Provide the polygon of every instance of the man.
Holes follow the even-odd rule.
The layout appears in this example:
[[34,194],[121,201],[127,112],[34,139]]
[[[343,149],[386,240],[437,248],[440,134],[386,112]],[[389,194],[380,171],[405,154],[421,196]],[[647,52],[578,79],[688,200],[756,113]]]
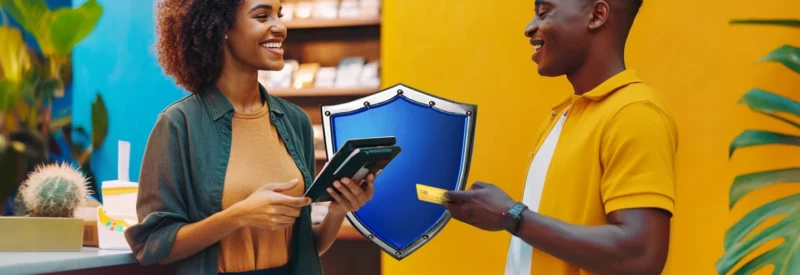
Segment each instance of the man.
[[538,65],[539,74],[552,77],[565,75],[573,86],[574,94],[553,108],[552,114],[542,127],[535,143],[535,154],[529,169],[522,202],[515,201],[493,184],[475,182],[469,190],[448,192],[445,206],[456,219],[488,231],[505,230],[512,234],[505,275],[626,274],[661,274],[667,258],[671,217],[673,211],[675,191],[674,160],[677,148],[677,139],[675,126],[662,101],[654,90],[642,83],[634,71],[625,68],[624,49],[628,34],[641,4],[641,0],[536,0],[536,15],[525,31],[535,51],[532,58]]

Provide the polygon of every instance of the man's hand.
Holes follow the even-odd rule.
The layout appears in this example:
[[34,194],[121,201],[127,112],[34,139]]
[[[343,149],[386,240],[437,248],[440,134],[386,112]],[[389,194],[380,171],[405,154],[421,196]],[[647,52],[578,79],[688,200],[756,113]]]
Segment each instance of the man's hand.
[[496,231],[503,230],[504,213],[508,211],[515,203],[507,194],[496,186],[492,184],[481,182],[474,182],[469,190],[461,191],[449,191],[444,194],[448,201],[442,205],[451,212],[453,218],[463,222],[488,231]]

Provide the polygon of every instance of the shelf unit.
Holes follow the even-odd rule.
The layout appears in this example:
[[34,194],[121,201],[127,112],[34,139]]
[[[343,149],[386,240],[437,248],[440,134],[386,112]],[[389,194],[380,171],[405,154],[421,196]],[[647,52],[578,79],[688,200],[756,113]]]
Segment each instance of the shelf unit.
[[[294,59],[301,63],[319,63],[323,67],[337,67],[341,59],[348,57],[362,57],[367,62],[380,61],[381,17],[374,18],[314,19],[303,19],[295,18],[283,22],[288,30],[288,36],[283,45],[285,52],[284,60]],[[345,219],[337,236],[337,240],[322,258],[325,273],[329,275],[348,274],[352,275],[369,274],[380,274],[380,265],[381,251],[377,246],[368,240],[351,225],[349,221]],[[353,100],[377,92],[381,87],[367,88],[338,88],[268,89],[270,93],[295,104],[302,108],[309,116],[313,125],[322,125],[321,105],[336,104]],[[317,172],[318,174],[327,160],[327,155],[323,148],[316,148],[315,153]],[[353,263],[357,262],[359,268],[353,269]]]
[[[337,67],[342,59],[346,57],[362,57],[367,62],[380,61],[381,17],[373,18],[314,19],[304,19],[296,18],[282,22],[289,29],[287,38],[283,45],[285,52],[284,60],[297,60],[301,63],[318,63],[323,67]],[[320,105],[343,103],[377,92],[381,87],[356,87],[354,88],[272,88],[268,91],[274,95],[285,99],[301,107],[310,117],[313,125],[321,125]],[[317,173],[327,159],[323,151],[317,149]]]

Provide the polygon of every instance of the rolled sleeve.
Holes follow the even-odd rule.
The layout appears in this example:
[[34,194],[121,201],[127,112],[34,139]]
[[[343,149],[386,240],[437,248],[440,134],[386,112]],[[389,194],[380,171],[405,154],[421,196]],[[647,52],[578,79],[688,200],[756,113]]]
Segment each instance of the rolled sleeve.
[[656,208],[665,210],[671,213],[674,211],[675,185],[675,158],[677,147],[677,140],[675,128],[671,120],[661,109],[649,102],[638,102],[626,106],[615,115],[606,128],[603,139],[601,158],[604,171],[601,183],[601,194],[606,214],[622,209],[641,208]]
[[167,258],[175,240],[176,235],[180,227],[188,223],[188,218],[184,190],[184,185],[187,179],[186,158],[183,153],[186,140],[179,125],[166,114],[161,114],[158,119],[149,137],[143,158],[139,181],[139,186],[137,202],[137,212],[139,223],[128,228],[125,232],[126,239],[139,262],[144,265],[156,264],[161,262]]

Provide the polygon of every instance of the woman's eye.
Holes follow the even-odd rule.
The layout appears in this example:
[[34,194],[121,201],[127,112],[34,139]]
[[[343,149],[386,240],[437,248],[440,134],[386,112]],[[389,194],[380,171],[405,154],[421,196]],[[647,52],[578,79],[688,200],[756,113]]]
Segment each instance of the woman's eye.
[[266,14],[260,14],[255,17],[255,18],[264,19],[268,17]]
[[281,12],[278,16],[279,18],[283,18],[284,14],[282,13]]

